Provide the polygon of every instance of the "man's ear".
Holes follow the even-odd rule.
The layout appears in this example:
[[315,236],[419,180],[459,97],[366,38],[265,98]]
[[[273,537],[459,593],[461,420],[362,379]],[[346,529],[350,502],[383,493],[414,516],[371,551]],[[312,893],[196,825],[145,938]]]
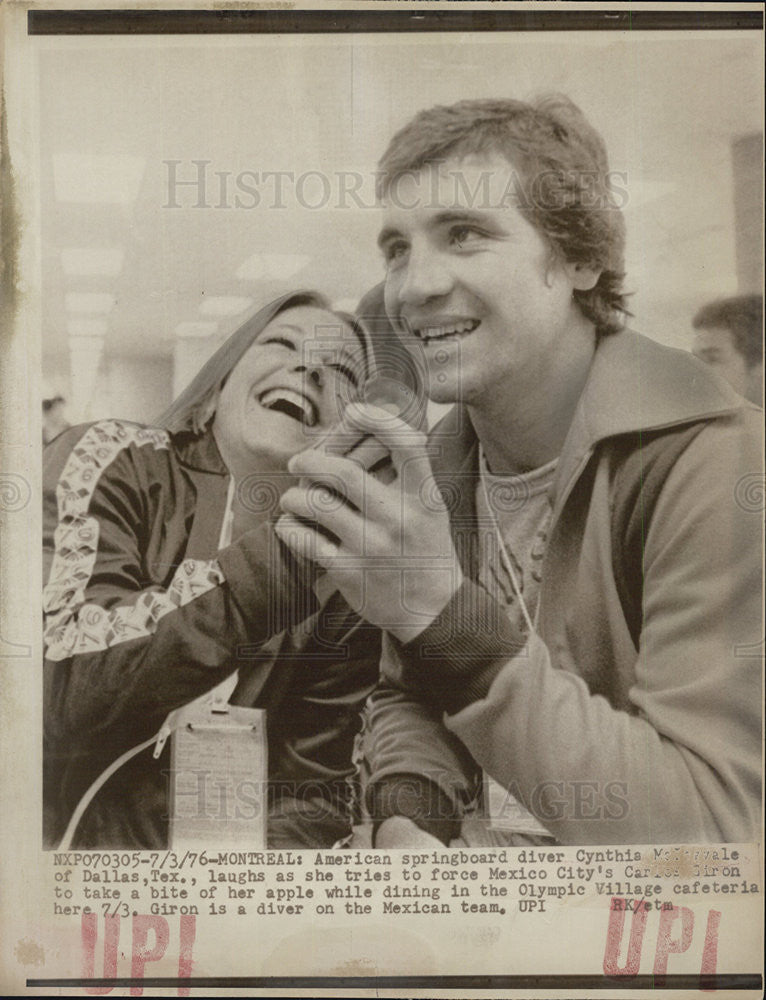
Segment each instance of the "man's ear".
[[593,268],[586,264],[580,263],[567,262],[564,266],[570,280],[574,289],[583,291],[592,289],[597,283],[602,272],[602,269]]

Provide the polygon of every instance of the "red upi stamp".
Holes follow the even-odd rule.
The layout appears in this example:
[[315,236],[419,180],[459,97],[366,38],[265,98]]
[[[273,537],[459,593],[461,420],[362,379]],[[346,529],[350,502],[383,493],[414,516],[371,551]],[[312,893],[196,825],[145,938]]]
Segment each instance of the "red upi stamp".
[[688,907],[636,898],[625,898],[613,896],[611,900],[603,965],[604,975],[612,977],[633,977],[640,973],[645,941],[652,937],[646,933],[650,912],[659,912],[652,972],[655,978],[655,987],[661,987],[668,973],[669,955],[688,952],[696,947],[700,952],[700,988],[705,989],[705,980],[713,981],[716,973],[719,927],[722,913],[715,909],[709,909],[705,923],[695,919],[695,913]]
[[[97,954],[100,950],[98,916],[94,913],[83,913],[81,920],[83,979],[117,980],[120,959],[129,957],[129,975],[133,982],[130,989],[130,996],[142,996],[144,987],[139,981],[144,979],[147,964],[169,959],[177,949],[177,976],[179,980],[190,978],[193,964],[192,950],[196,935],[196,916],[192,914],[181,914],[176,937],[167,918],[154,914],[132,914],[130,952],[120,948],[121,931],[128,919],[110,915],[103,916],[103,973],[99,976],[97,972]],[[83,987],[89,995],[106,995],[114,989],[114,985],[96,983]],[[179,983],[178,996],[190,996],[189,987]]]

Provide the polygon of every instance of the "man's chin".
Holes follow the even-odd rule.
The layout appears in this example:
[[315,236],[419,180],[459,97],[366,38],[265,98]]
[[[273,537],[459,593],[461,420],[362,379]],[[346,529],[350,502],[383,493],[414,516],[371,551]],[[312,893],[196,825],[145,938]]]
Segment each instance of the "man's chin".
[[430,401],[441,404],[452,404],[464,402],[465,390],[460,378],[454,375],[443,372],[429,372],[427,383],[424,388]]
[[447,387],[441,387],[429,386],[427,392],[429,402],[442,405],[450,405],[458,403],[461,401],[457,392]]

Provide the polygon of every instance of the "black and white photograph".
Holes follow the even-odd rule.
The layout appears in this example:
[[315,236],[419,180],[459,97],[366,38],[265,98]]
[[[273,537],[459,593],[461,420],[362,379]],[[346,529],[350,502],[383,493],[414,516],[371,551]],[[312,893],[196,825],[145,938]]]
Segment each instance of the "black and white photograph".
[[421,995],[586,996],[675,989],[761,995],[763,828],[763,5],[465,3],[193,6],[9,3],[4,22],[2,412],[0,652],[8,673],[1,797],[10,822],[2,857],[3,985],[27,995],[267,995],[270,989]]

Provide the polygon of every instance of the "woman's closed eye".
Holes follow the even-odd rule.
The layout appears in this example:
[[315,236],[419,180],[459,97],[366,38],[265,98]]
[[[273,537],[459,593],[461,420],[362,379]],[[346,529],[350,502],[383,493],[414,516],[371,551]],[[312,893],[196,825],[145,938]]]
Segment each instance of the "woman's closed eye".
[[259,342],[263,344],[274,344],[282,346],[295,352],[297,349],[296,345],[288,339],[280,336],[271,336]]
[[358,388],[359,382],[357,376],[350,368],[343,364],[337,363],[329,363],[326,367],[340,374],[356,388]]

